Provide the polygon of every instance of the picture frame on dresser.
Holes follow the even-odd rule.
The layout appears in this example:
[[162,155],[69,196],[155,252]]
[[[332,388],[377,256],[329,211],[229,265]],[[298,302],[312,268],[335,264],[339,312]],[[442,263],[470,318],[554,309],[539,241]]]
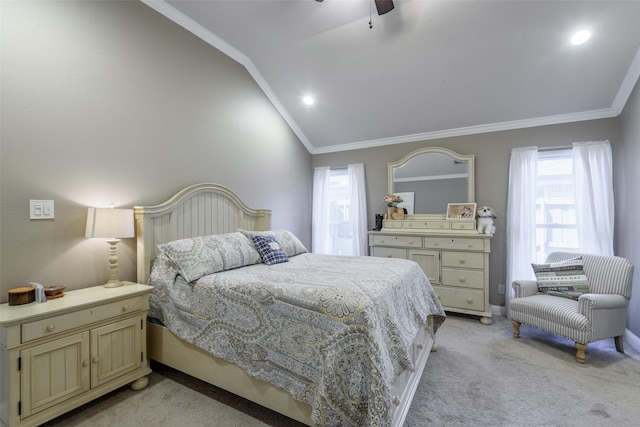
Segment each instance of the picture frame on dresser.
[[449,203],[447,207],[446,218],[448,220],[471,220],[475,218],[476,212],[477,203]]
[[415,192],[399,192],[394,194],[398,195],[397,196],[401,197],[403,201],[397,204],[397,207],[401,209],[405,209],[405,213],[408,215],[414,215],[414,202]]

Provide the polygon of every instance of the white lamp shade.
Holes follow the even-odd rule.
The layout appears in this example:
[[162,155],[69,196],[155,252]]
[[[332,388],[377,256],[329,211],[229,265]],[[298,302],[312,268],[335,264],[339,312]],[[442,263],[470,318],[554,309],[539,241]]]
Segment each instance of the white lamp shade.
[[133,210],[129,209],[97,208],[88,208],[88,211],[85,237],[90,238],[130,238],[135,237]]

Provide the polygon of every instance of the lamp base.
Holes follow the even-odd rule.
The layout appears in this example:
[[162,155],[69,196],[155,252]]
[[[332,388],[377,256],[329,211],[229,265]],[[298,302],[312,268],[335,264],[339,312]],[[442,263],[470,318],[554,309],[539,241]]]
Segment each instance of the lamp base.
[[117,245],[120,239],[110,239],[106,241],[109,245],[110,250],[109,263],[109,278],[108,282],[103,286],[106,288],[112,288],[122,286],[122,282],[118,279],[118,268]]
[[122,282],[118,280],[116,281],[110,281],[103,285],[103,287],[108,288],[113,288],[123,286],[123,282]]

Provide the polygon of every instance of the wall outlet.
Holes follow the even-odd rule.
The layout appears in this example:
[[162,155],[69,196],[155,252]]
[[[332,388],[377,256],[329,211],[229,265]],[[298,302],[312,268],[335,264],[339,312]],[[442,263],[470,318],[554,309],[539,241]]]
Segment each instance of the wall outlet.
[[505,285],[503,284],[498,284],[498,294],[500,295],[504,295],[505,293]]

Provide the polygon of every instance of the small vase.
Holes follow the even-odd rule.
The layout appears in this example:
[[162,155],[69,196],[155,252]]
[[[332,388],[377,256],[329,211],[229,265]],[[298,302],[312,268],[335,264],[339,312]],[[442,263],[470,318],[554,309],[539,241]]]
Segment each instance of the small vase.
[[388,211],[387,218],[389,220],[393,219],[392,216],[393,213],[395,213],[397,208],[395,207],[388,207]]

